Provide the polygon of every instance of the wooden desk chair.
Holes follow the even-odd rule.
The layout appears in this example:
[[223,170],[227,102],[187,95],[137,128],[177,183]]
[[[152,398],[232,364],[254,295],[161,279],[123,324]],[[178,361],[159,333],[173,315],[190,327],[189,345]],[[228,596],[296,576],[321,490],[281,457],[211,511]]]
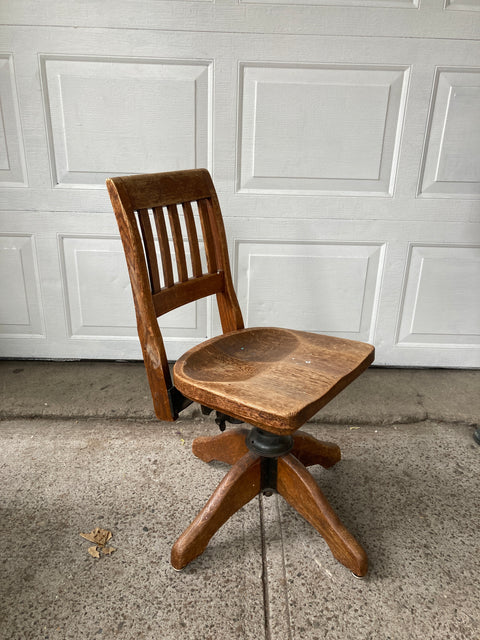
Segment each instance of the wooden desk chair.
[[[323,535],[336,559],[358,576],[366,575],[368,563],[365,551],[341,523],[306,468],[316,463],[328,468],[340,460],[340,448],[335,444],[322,442],[298,430],[304,423],[368,367],[374,357],[374,347],[364,343],[281,328],[245,328],[232,282],[223,221],[214,186],[207,170],[200,169],[108,179],[107,186],[117,219],[126,256],[135,304],[138,330],[156,414],[159,419],[173,421],[192,400],[201,403],[204,412],[217,411],[217,421],[223,428],[226,420],[250,423],[252,429],[237,428],[212,437],[198,437],[193,444],[193,453],[203,461],[219,460],[233,465],[200,513],[174,544],[171,556],[172,566],[179,570],[203,552],[214,533],[238,510],[261,492],[268,494],[276,491]],[[174,308],[216,293],[223,333],[189,350],[174,365],[172,381],[157,318]],[[206,268],[202,262],[194,209],[198,212],[206,257]],[[166,219],[169,224],[175,256],[176,270],[173,266]],[[153,230],[152,219],[158,236],[159,259]],[[185,247],[187,239],[191,258],[187,261]]]

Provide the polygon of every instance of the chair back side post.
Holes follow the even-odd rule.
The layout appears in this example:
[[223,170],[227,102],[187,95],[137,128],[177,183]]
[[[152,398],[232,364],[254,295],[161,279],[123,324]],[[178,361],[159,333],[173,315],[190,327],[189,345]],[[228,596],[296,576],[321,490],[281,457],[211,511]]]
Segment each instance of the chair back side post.
[[219,311],[223,333],[243,329],[244,325],[242,314],[238,302],[232,279],[228,252],[228,248],[222,215],[216,192],[212,182],[212,197],[208,204],[210,216],[212,220],[212,227],[214,231],[219,263],[224,273],[224,290],[217,294],[217,303]]
[[[209,172],[203,169],[164,173],[113,178],[107,179],[107,187],[116,217],[125,253],[136,311],[137,327],[156,414],[160,420],[176,420],[178,408],[174,399],[182,396],[173,387],[163,340],[157,318],[169,311],[206,296],[216,294],[223,333],[244,328],[242,316],[232,281],[224,225],[216,193]],[[191,203],[196,202],[200,220],[208,270],[205,274],[201,263],[198,236]],[[183,235],[177,205],[183,211],[193,275],[188,277]],[[177,278],[175,282],[170,243],[165,220],[168,219],[172,237]],[[154,219],[159,251],[158,257],[150,217],[150,209]],[[163,283],[160,275],[160,262]]]
[[168,391],[172,384],[168,362],[153,302],[143,246],[136,223],[134,210],[131,205],[127,190],[122,183],[107,180],[107,186],[117,221],[124,250],[134,301],[138,334],[141,346],[156,415],[163,420],[173,420]]

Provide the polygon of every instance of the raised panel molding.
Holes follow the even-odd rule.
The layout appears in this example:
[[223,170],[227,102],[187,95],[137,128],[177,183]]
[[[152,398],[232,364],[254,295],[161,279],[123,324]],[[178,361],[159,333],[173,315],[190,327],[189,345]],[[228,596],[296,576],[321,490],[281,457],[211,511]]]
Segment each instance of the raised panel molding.
[[240,129],[238,137],[237,186],[239,192],[392,196],[393,192],[404,113],[409,70],[405,67],[318,65],[242,64],[240,68]]
[[302,243],[275,241],[268,242],[236,241],[236,267],[239,297],[242,305],[246,310],[246,326],[270,326],[281,325],[291,328],[362,340],[371,340],[373,335],[383,262],[384,245],[380,244],[360,244],[309,242]]
[[[385,8],[417,8],[419,5],[419,0],[240,0],[240,3],[251,4],[274,4],[297,5],[326,6],[368,7]],[[472,3],[476,0],[470,0]]]
[[211,166],[212,73],[210,61],[151,60],[92,58],[70,58],[42,57],[42,78],[48,127],[53,182],[56,187],[103,188],[107,177],[114,175],[155,172],[187,168]]
[[434,346],[452,347],[480,345],[480,302],[478,294],[480,290],[480,246],[442,245],[412,245],[409,251],[408,262],[397,334],[397,342],[399,346],[429,345]]
[[[137,333],[133,299],[123,250],[120,239],[115,237],[64,236],[60,237],[60,251],[69,337],[73,339],[90,338],[94,336],[118,340],[120,338],[137,340]],[[160,320],[159,324],[166,339],[207,337],[205,299],[167,313]]]
[[480,69],[444,69],[437,69],[430,115],[420,177],[419,195],[423,197],[480,197]]
[[18,104],[12,55],[0,54],[0,182],[2,186],[7,187],[26,186],[26,170]]
[[34,240],[31,235],[6,235],[0,235],[0,298],[3,302],[0,306],[0,333],[5,337],[11,337],[18,335],[25,337],[44,337],[43,318],[39,282],[39,278]]
[[445,8],[449,10],[480,11],[480,5],[478,0],[445,0]]

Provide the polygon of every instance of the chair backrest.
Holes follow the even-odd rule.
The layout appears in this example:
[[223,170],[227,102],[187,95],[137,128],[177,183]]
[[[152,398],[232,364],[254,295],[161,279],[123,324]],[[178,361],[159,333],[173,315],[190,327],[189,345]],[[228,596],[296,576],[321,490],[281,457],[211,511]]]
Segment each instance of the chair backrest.
[[[181,171],[111,178],[106,181],[124,247],[136,310],[137,326],[156,414],[161,420],[175,420],[179,411],[187,404],[172,384],[167,358],[157,318],[171,310],[209,295],[216,294],[223,333],[243,328],[243,321],[232,281],[223,221],[215,189],[209,172],[205,169]],[[202,261],[195,216],[198,215],[206,260]],[[191,260],[186,259],[185,246],[187,239]],[[169,235],[171,235],[175,260],[173,264]]]

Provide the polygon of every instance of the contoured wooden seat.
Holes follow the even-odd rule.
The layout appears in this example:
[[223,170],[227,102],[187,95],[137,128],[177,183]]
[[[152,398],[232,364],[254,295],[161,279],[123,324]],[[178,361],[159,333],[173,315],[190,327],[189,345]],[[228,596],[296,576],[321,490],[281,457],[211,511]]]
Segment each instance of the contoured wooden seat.
[[[215,190],[208,170],[193,170],[113,178],[106,181],[123,243],[135,304],[138,330],[156,414],[160,420],[175,420],[180,412],[193,401],[200,402],[205,412],[216,410],[223,427],[224,420],[250,423],[252,429],[236,428],[212,437],[197,438],[193,444],[193,453],[204,461],[219,460],[233,465],[202,510],[174,544],[171,559],[174,568],[181,569],[203,552],[212,536],[229,517],[259,493],[278,492],[321,533],[336,558],[358,576],[366,575],[368,563],[364,550],[342,524],[305,467],[316,463],[328,468],[340,460],[340,450],[337,445],[320,441],[297,429],[368,367],[374,357],[374,347],[365,343],[281,328],[245,328],[232,282],[223,221]],[[223,333],[189,350],[175,363],[172,381],[157,317],[187,303],[214,294],[217,299]],[[199,239],[200,229],[207,260],[202,261]],[[187,241],[190,255],[187,262],[185,247]],[[176,260],[173,264],[170,234]]]
[[364,343],[294,330],[264,327],[239,330],[213,338],[191,349],[178,360],[174,367],[175,386],[186,396],[206,406],[214,408],[250,424],[277,434],[291,435],[363,371],[371,360],[373,348]]

